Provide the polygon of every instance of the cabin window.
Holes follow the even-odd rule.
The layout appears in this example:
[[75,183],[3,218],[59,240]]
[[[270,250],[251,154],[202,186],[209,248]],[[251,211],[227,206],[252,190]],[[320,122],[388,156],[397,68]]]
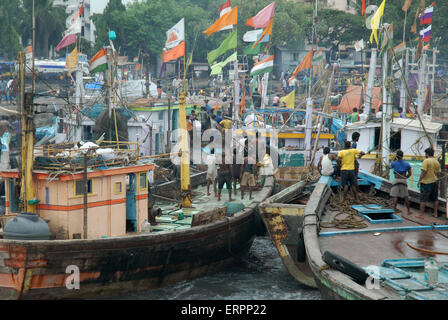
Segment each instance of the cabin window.
[[394,152],[398,150],[401,149],[401,130],[397,132],[391,132],[390,143],[390,149],[393,153]]
[[140,191],[144,191],[148,189],[148,183],[147,174],[146,172],[144,173],[140,173],[139,176],[139,187]]
[[[80,196],[84,195],[84,180],[76,180],[75,183],[75,196]],[[92,194],[93,192],[92,180],[90,178],[88,181],[88,188],[87,192],[88,194]]]
[[117,194],[122,194],[122,182],[115,182],[114,193]]

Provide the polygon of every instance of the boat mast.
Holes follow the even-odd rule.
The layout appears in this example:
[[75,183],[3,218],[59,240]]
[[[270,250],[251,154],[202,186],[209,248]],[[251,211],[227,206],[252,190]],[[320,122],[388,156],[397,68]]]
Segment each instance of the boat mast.
[[[313,104],[313,100],[311,96],[312,80],[311,81],[312,73],[312,65],[309,74],[309,80],[308,97],[306,101],[306,118],[305,141],[305,149],[307,160],[310,161],[311,159],[312,147],[311,143],[312,137],[312,131],[313,127],[312,120]],[[312,38],[313,53],[315,49],[314,45],[315,35],[315,23],[317,18],[318,4],[318,0],[314,0],[315,2],[315,6],[313,12]]]
[[[83,102],[82,98],[83,94],[83,77],[82,66],[80,63],[79,58],[80,54],[79,53],[82,50],[78,50],[78,57],[77,61],[76,70],[76,85],[75,102],[78,108],[78,110],[82,110]],[[79,34],[79,44],[81,44],[81,34]],[[84,15],[83,13],[79,18],[79,19],[83,19]],[[81,20],[81,27],[83,24],[83,20]]]
[[22,110],[22,129],[21,168],[21,194],[20,198],[22,202],[22,208],[25,212],[32,213],[36,213],[36,208],[35,206],[39,201],[35,199],[33,182],[34,140],[34,128],[33,117],[34,113],[33,106],[33,98],[34,92],[29,93],[25,93],[25,69],[26,65],[24,52],[19,52],[20,83]]
[[[184,73],[183,90],[179,94],[179,124],[181,135],[180,137],[181,141],[181,188],[182,208],[192,208],[191,194],[190,173],[190,153],[188,141],[188,134],[186,120],[186,92],[187,88],[186,83],[186,56],[184,52]],[[194,123],[193,126],[194,131]]]
[[[382,153],[382,173],[386,174],[390,164],[390,129],[391,131],[390,122],[393,114],[392,109],[392,100],[389,79],[389,74],[390,70],[389,65],[388,50],[384,48],[383,57],[383,63],[382,67],[383,73],[383,81],[382,87],[383,95],[382,99],[383,104],[382,121],[382,139],[381,143]],[[392,32],[391,35],[392,39],[385,39],[389,36],[387,31],[389,26],[388,24],[383,24],[383,41],[392,41],[393,37]]]
[[33,31],[32,50],[32,91],[34,94],[35,86],[35,32],[36,28],[35,17],[35,0],[33,0],[32,5],[32,21],[33,27],[32,25]]
[[372,102],[373,90],[375,78],[377,59],[377,48],[372,48],[371,51],[370,69],[369,71],[367,89],[365,101],[364,115],[365,113],[368,117],[369,116],[371,108]]

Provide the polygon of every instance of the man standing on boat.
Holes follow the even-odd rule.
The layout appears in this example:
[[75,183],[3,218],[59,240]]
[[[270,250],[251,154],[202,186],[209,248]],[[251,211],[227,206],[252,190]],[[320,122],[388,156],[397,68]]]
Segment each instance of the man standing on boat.
[[335,173],[337,173],[337,166],[333,166],[333,160],[337,161],[337,157],[335,155],[331,154],[330,153],[330,149],[329,147],[325,147],[323,151],[323,154],[320,159],[318,165],[318,169],[322,176],[335,176]]
[[361,156],[365,155],[365,153],[359,150],[351,148],[351,141],[345,141],[344,149],[338,153],[338,162],[341,168],[341,184],[344,189],[344,197],[346,200],[349,187],[350,186],[355,199],[355,201],[359,202],[359,199],[357,191],[357,180],[355,168],[355,164],[356,156],[360,155]]
[[409,202],[407,179],[411,177],[412,173],[412,167],[407,161],[403,160],[403,153],[400,149],[396,153],[396,161],[392,162],[391,167],[394,171],[394,178],[393,184],[390,195],[393,199],[393,203],[394,211],[397,212],[397,207],[398,197],[404,198],[405,204],[407,208],[408,215],[411,214]]
[[438,179],[441,172],[441,168],[439,163],[434,157],[434,148],[427,148],[425,151],[426,159],[423,161],[422,165],[420,178],[418,183],[418,187],[420,187],[421,197],[420,210],[420,214],[418,218],[424,218],[425,204],[427,202],[433,202],[434,207],[434,211],[433,216],[436,217],[438,216],[438,199],[439,181]]
[[219,164],[218,179],[218,201],[221,201],[221,193],[225,183],[228,191],[229,197],[229,202],[233,201],[232,197],[232,183],[231,168],[231,164],[227,164],[225,160],[225,154],[223,151],[222,156],[221,163]]
[[211,149],[210,153],[207,157],[206,161],[207,165],[207,177],[206,175],[207,181],[207,195],[210,196],[210,184],[213,183],[214,192],[214,196],[217,197],[217,190],[216,186],[217,180],[216,182],[217,176],[216,160],[216,156],[214,150],[215,149]]

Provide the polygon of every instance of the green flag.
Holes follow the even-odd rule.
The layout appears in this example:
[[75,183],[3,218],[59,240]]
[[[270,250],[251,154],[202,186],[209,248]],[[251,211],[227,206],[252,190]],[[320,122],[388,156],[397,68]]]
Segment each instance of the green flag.
[[237,60],[237,52],[235,52],[230,56],[225,60],[225,61],[217,63],[211,66],[212,71],[211,74],[211,75],[215,75],[223,73],[222,72],[222,68],[223,68],[229,63]]
[[207,58],[210,66],[219,57],[228,51],[228,50],[233,49],[237,47],[237,30],[235,29],[223,42],[218,48],[212,51],[207,54]]
[[244,49],[244,54],[247,55],[256,55],[260,54],[261,50],[261,44],[259,44],[254,48],[252,50],[252,45],[250,45]]

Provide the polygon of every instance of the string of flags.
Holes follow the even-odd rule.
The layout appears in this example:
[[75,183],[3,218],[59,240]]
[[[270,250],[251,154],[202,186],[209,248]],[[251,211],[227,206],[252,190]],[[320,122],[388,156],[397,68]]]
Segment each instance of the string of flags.
[[421,25],[430,25],[420,31],[420,39],[424,42],[430,42],[431,38],[431,34],[433,18],[433,14],[434,6],[433,8],[434,2],[433,5],[429,6],[430,7],[425,8],[421,15],[419,16],[420,24]]

